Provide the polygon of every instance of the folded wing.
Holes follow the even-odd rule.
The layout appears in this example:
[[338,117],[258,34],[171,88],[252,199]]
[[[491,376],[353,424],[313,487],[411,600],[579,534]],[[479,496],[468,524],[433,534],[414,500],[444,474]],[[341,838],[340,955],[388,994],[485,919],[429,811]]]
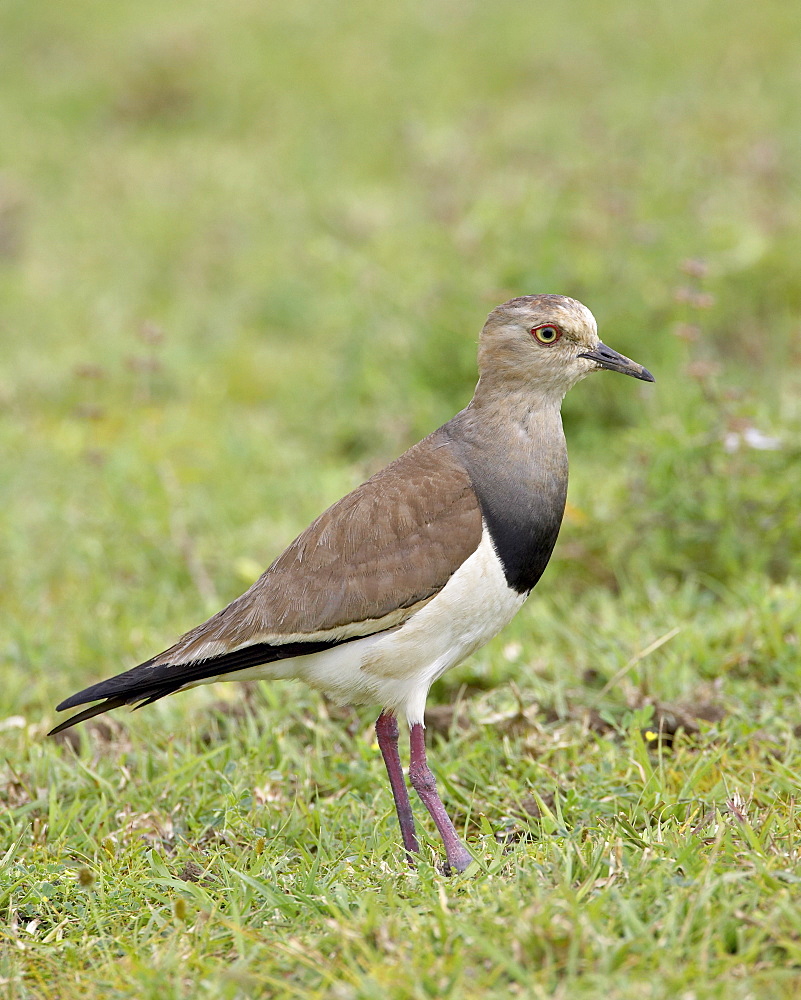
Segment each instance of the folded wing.
[[454,572],[480,544],[482,529],[481,513],[468,474],[450,446],[446,428],[441,428],[324,512],[280,555],[250,589],[209,620],[193,629],[163,653],[130,670],[85,689],[60,703],[58,711],[104,699],[53,729],[54,733],[121,704],[147,704],[178,690],[248,667],[316,652],[400,625],[443,589]]

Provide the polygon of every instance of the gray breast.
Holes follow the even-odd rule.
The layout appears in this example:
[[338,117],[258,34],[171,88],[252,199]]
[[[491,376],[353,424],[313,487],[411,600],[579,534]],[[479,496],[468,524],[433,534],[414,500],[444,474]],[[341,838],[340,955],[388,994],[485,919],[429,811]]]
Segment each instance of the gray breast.
[[508,585],[519,593],[527,593],[536,585],[547,565],[556,542],[564,513],[567,488],[567,453],[558,410],[511,426],[507,419],[502,427],[478,426],[466,410],[457,416],[448,427],[452,434],[453,445],[467,468],[495,549],[501,562]]

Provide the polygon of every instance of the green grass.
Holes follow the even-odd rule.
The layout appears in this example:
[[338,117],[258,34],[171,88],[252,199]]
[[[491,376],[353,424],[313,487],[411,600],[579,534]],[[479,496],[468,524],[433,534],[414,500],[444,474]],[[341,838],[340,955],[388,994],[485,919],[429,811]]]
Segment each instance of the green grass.
[[[392,997],[714,998],[795,997],[801,988],[798,660],[801,612],[801,458],[799,37],[801,12],[794,4],[632,3],[339,5],[299,2],[24,4],[10,0],[0,15],[0,445],[4,459],[0,485],[0,994],[9,998]],[[446,801],[478,860],[464,876],[440,875],[441,845],[423,816],[424,857],[415,872],[404,866],[391,800],[371,731],[373,710],[338,710],[299,685],[207,688],[85,726],[67,741],[45,739],[62,696],[149,656],[240,592],[313,515],[468,401],[474,380],[476,336],[487,310],[508,296],[539,290],[577,295],[597,313],[604,340],[655,371],[655,387],[606,374],[580,385],[564,405],[572,461],[569,511],[554,560],[531,602],[503,634],[431,691],[430,756]],[[779,443],[773,451],[748,445],[749,427]]]

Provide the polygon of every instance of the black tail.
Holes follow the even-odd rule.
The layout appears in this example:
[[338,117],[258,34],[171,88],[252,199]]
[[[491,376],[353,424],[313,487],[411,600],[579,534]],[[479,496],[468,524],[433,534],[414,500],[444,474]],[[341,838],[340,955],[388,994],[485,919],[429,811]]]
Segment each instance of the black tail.
[[338,640],[279,644],[259,643],[243,647],[215,657],[182,663],[155,663],[152,659],[122,673],[93,685],[67,698],[56,707],[59,712],[90,702],[105,699],[99,704],[86,709],[55,727],[48,735],[53,735],[94,716],[126,704],[140,708],[172,693],[212,677],[284,659],[316,653],[362,637],[356,636]]

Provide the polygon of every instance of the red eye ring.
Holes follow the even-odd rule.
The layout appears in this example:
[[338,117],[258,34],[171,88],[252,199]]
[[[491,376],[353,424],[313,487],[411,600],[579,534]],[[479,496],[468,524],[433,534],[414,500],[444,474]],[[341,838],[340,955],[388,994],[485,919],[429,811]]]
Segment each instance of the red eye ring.
[[544,324],[531,329],[530,333],[538,343],[544,346],[551,346],[557,342],[561,337],[563,332],[559,327],[554,324]]

